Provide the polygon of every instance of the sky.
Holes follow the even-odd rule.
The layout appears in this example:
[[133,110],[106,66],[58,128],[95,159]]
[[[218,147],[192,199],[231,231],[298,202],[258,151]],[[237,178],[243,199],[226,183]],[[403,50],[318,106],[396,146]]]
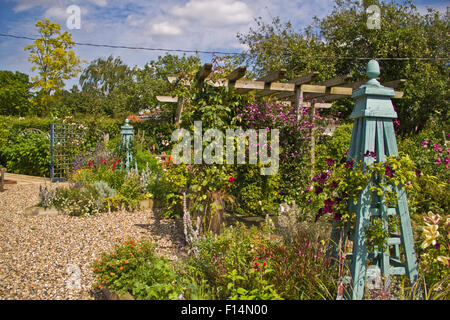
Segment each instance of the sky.
[[[312,23],[313,16],[324,17],[332,11],[334,0],[166,0],[162,1],[148,0],[0,0],[0,33],[21,36],[36,37],[37,33],[34,24],[45,17],[60,24],[63,30],[69,30],[75,42],[139,47],[231,52],[239,52],[245,49],[236,37],[238,33],[246,34],[251,27],[256,27],[255,18],[260,17],[268,23],[275,17],[279,16],[282,22],[290,21],[297,31]],[[145,63],[155,59],[160,55],[164,55],[166,51],[143,51],[83,46],[77,45],[73,51],[84,60],[91,61],[100,57],[106,58],[110,55],[121,58],[127,65],[144,67]],[[18,71],[31,74],[31,63],[27,61],[28,53],[23,48],[32,42],[29,40],[0,37],[0,70]],[[414,2],[420,11],[426,12],[426,6],[445,12],[450,5],[450,0],[415,0]],[[71,5],[75,5],[80,11],[80,26],[74,26],[70,17],[74,12],[66,12]],[[210,62],[211,54],[200,55],[203,62]],[[77,82],[76,78],[66,81],[66,89]]]

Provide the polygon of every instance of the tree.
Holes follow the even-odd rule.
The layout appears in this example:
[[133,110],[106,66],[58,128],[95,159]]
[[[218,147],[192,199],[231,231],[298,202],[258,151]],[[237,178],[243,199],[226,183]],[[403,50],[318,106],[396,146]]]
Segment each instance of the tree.
[[[380,60],[381,76],[382,82],[399,79],[408,79],[404,89],[405,94],[403,98],[395,101],[401,125],[400,129],[403,133],[419,131],[431,120],[441,123],[448,121],[449,113],[448,90],[448,79],[449,75],[448,62],[447,58],[450,45],[448,35],[450,31],[450,25],[447,19],[437,11],[429,8],[426,14],[420,14],[411,0],[404,0],[402,4],[393,2],[387,3],[383,1],[363,1],[362,5],[349,0],[338,0],[331,14],[320,20],[315,17],[315,24],[320,31],[320,35],[329,46],[335,56],[381,58],[411,58],[395,60]],[[336,60],[336,70],[338,74],[352,73],[354,79],[360,80],[365,79],[365,63],[354,59]],[[379,5],[381,13],[381,24],[380,29],[367,29],[367,19],[366,8],[373,4]],[[431,58],[426,60],[416,58]]]
[[33,65],[31,71],[38,71],[38,75],[32,78],[33,84],[33,88],[39,89],[39,93],[37,96],[37,105],[47,110],[42,110],[48,114],[48,102],[51,100],[52,93],[59,93],[64,86],[64,81],[77,75],[81,70],[81,60],[72,50],[75,45],[70,33],[65,30],[62,34],[60,25],[56,23],[51,23],[47,18],[41,21],[38,21],[35,25],[38,29],[40,36],[30,45],[23,48],[31,52],[28,59]]
[[115,87],[116,87],[122,83],[132,75],[132,70],[118,57],[114,58],[110,55],[107,59],[99,58],[90,63],[90,65],[86,68],[84,70],[80,77],[79,82],[83,91],[93,90],[104,96],[113,91]]
[[14,73],[10,71],[0,71],[0,114],[5,115],[16,115],[23,116],[30,113],[31,104],[29,100],[32,96],[32,93],[30,92],[31,86],[28,75],[17,71]]
[[319,78],[325,79],[335,74],[334,65],[323,63],[323,59],[315,59],[311,57],[320,56],[320,57],[332,55],[328,47],[318,36],[314,35],[310,27],[301,32],[294,30],[290,22],[283,24],[278,16],[270,23],[266,23],[260,18],[255,20],[257,24],[257,29],[250,28],[248,34],[237,34],[238,39],[249,48],[245,54],[241,56],[241,61],[251,65],[256,77],[262,76],[269,71],[274,71],[283,68],[287,69],[286,78],[292,78],[314,71],[320,72]]
[[[449,21],[438,12],[430,8],[426,14],[420,14],[411,0],[406,0],[401,4],[391,1],[366,1],[336,0],[333,12],[321,19],[314,17],[314,23],[302,31],[294,31],[290,23],[282,25],[278,17],[270,24],[259,21],[257,30],[252,30],[246,35],[238,35],[239,40],[250,48],[246,60],[254,64],[256,70],[275,70],[283,67],[287,69],[289,78],[315,70],[325,75],[322,79],[336,75],[352,73],[354,81],[366,79],[365,70],[367,60],[358,58],[379,58],[380,62],[382,82],[406,78],[408,81],[402,90],[406,93],[403,98],[395,101],[401,125],[399,130],[404,133],[421,130],[428,121],[448,122],[449,113],[448,92],[448,59],[437,59],[447,57],[450,43],[448,36],[450,29]],[[373,4],[379,5],[381,13],[381,29],[369,29],[367,25],[368,15],[365,8]],[[351,100],[337,102],[347,105],[345,116],[351,111]],[[385,60],[380,58],[390,58],[395,60]],[[426,60],[416,58],[432,58]]]

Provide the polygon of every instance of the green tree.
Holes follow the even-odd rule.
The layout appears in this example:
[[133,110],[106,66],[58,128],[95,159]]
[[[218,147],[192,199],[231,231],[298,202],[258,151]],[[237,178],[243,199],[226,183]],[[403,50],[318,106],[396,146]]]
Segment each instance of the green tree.
[[[429,8],[426,14],[419,13],[411,0],[405,0],[401,3],[378,1],[363,1],[362,5],[350,0],[337,0],[334,9],[331,14],[322,19],[315,18],[315,24],[318,28],[321,36],[331,49],[335,56],[380,58],[381,78],[382,82],[399,79],[408,79],[406,85],[402,89],[405,93],[403,98],[395,101],[401,125],[400,130],[405,133],[421,130],[429,120],[436,120],[440,123],[448,120],[449,113],[448,92],[448,80],[449,76],[448,59],[435,59],[439,58],[447,58],[450,47],[448,35],[450,31],[450,25],[447,18],[437,11]],[[366,59],[362,62],[355,59],[340,59],[335,62],[337,74],[352,73],[356,80],[366,79],[365,70]],[[380,7],[380,20],[381,24],[379,29],[368,29],[367,24],[368,16],[365,9],[374,3]],[[381,58],[411,58],[395,60],[382,60]],[[427,60],[415,58],[432,58]]]
[[10,71],[0,71],[0,114],[5,115],[17,115],[22,116],[30,113],[31,104],[29,100],[32,96],[32,93],[30,92],[31,86],[28,75],[17,71],[14,73]]
[[276,70],[283,68],[287,69],[286,78],[292,78],[314,71],[320,72],[319,78],[325,79],[335,74],[333,63],[323,63],[323,59],[313,59],[310,57],[319,56],[328,56],[332,55],[328,46],[316,35],[312,31],[311,26],[300,32],[295,30],[290,22],[282,23],[279,17],[275,17],[271,23],[266,23],[260,18],[255,20],[257,27],[256,29],[251,28],[247,34],[239,33],[237,36],[240,42],[244,44],[249,48],[245,54],[241,56],[240,60],[244,63],[250,64],[256,76],[261,76],[269,71]]
[[[244,59],[254,65],[254,69],[261,73],[265,70],[275,70],[286,67],[288,77],[315,71],[321,72],[321,79],[329,78],[335,75],[352,73],[354,81],[366,79],[365,71],[367,60],[350,57],[379,58],[380,62],[382,82],[406,78],[408,81],[402,90],[406,93],[403,98],[395,101],[401,125],[400,129],[403,133],[421,130],[430,119],[442,123],[448,120],[449,113],[448,96],[448,59],[435,59],[448,56],[450,42],[448,36],[450,31],[448,18],[430,8],[426,14],[419,13],[411,0],[405,0],[401,3],[374,0],[368,1],[336,0],[333,11],[322,19],[315,17],[313,23],[302,31],[294,30],[289,22],[283,25],[277,17],[270,24],[259,20],[256,30],[250,29],[249,34],[238,34],[240,41],[249,47],[248,55]],[[379,5],[381,13],[381,29],[369,29],[367,25],[368,15],[365,8],[373,4]],[[339,101],[339,105],[346,105],[344,116],[348,115],[351,110],[351,100]],[[384,60],[380,58],[409,58],[413,59]],[[414,59],[427,57],[432,59]]]
[[132,70],[118,57],[114,58],[110,55],[107,59],[99,58],[90,63],[90,65],[86,68],[84,70],[80,77],[79,82],[83,91],[93,90],[105,96],[114,90],[114,88],[118,86],[132,75]]
[[38,75],[32,78],[33,84],[33,88],[39,89],[39,93],[36,97],[36,104],[43,109],[41,113],[49,113],[49,101],[52,100],[52,94],[59,93],[64,86],[64,81],[77,75],[81,70],[81,66],[82,61],[73,51],[75,44],[69,32],[65,30],[62,34],[60,24],[50,22],[47,18],[43,20],[38,21],[35,25],[38,29],[40,36],[32,44],[25,47],[24,49],[31,52],[28,59],[33,65],[30,71],[37,71]]

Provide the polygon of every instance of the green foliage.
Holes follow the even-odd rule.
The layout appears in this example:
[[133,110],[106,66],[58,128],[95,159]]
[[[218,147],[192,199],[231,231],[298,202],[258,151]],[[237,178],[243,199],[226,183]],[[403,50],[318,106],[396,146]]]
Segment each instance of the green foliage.
[[[314,23],[303,30],[294,30],[290,22],[283,24],[277,17],[270,24],[257,19],[257,29],[250,29],[248,33],[239,35],[240,42],[250,47],[243,59],[250,62],[259,76],[269,70],[287,68],[287,79],[314,71],[320,71],[319,80],[329,79],[335,75],[352,74],[354,81],[366,79],[365,70],[365,62],[357,59],[338,59],[333,57],[393,58],[446,57],[449,50],[449,40],[448,36],[450,26],[448,16],[431,8],[424,14],[419,13],[412,1],[368,1],[336,0],[332,12],[322,18],[315,18]],[[405,93],[404,97],[396,102],[402,133],[420,131],[429,120],[435,120],[439,123],[443,123],[449,118],[448,85],[449,69],[446,59],[405,59],[401,60],[380,60],[382,82],[400,79],[409,79],[402,89]],[[365,8],[373,4],[379,5],[381,12],[381,29],[368,29],[367,24],[368,15]],[[351,111],[351,99],[338,104],[345,118]],[[329,59],[313,59],[315,56]]]
[[[0,161],[8,170],[16,173],[40,176],[49,176],[50,169],[50,140],[47,136],[50,130],[50,124],[53,122],[57,123],[62,121],[58,119],[31,117],[20,118],[8,116],[0,116]],[[77,149],[72,148],[68,150],[71,154],[76,155],[80,152],[84,153],[95,148],[99,140],[103,138],[103,134],[107,134],[110,136],[120,135],[120,126],[123,120],[119,120],[103,118],[86,117],[79,119],[65,119],[66,121],[71,120],[72,125],[83,129],[85,138],[82,143],[74,141],[74,145]],[[36,131],[44,132],[38,135],[27,131]]]
[[438,293],[443,294],[443,298],[447,300],[450,298],[449,285],[450,250],[450,215],[441,216],[430,211],[423,215],[419,228],[420,232],[418,243],[421,243],[418,253],[419,263],[425,283],[425,287],[436,294]]
[[120,200],[121,198],[122,203],[126,205],[129,209],[133,210],[137,208],[139,202],[142,198],[141,187],[138,174],[132,169],[129,174],[125,178],[123,183],[119,190]]
[[450,156],[450,149],[445,146],[445,136],[449,132],[449,128],[440,126],[436,123],[432,123],[419,134],[406,136],[399,140],[399,150],[406,152],[417,165],[417,172],[420,177],[425,177],[430,176],[434,177],[431,182],[427,179],[418,179],[419,190],[413,190],[408,198],[410,205],[411,217],[417,221],[422,221],[421,215],[425,212],[431,211],[437,214],[445,215],[450,209],[450,200],[448,196],[450,189],[450,170],[448,169]]
[[199,250],[198,255],[191,256],[187,263],[197,271],[197,276],[208,281],[211,287],[210,294],[213,299],[322,299],[329,296],[318,283],[326,283],[330,288],[333,280],[332,271],[325,255],[324,241],[315,241],[302,233],[293,234],[294,242],[290,244],[285,243],[281,237],[275,235],[269,224],[264,225],[261,230],[254,227],[249,229],[239,223],[236,227],[225,229],[224,233],[218,236],[207,234],[196,245]]
[[236,200],[237,206],[236,210],[238,213],[248,215],[248,214],[263,215],[277,212],[280,200],[280,174],[270,175],[264,176],[260,175],[260,166],[256,165],[241,165],[236,167],[235,174],[236,180],[229,185]]
[[54,99],[50,96],[52,92],[58,92],[64,87],[64,81],[77,75],[81,70],[80,65],[82,61],[77,57],[72,49],[75,44],[71,37],[71,34],[67,31],[61,32],[61,27],[56,23],[52,23],[46,18],[36,23],[40,37],[31,44],[27,46],[23,49],[31,51],[28,59],[33,65],[31,71],[38,71],[38,76],[32,77],[33,87],[40,90],[40,94],[36,96],[36,104],[40,109],[37,113],[49,114],[51,110],[47,110],[49,102]]
[[105,208],[104,207],[103,203],[97,192],[94,188],[90,187],[84,187],[72,186],[68,188],[63,187],[57,189],[56,194],[53,199],[53,203],[54,207],[65,214],[72,216],[79,216],[94,215],[98,213]]
[[98,283],[94,287],[108,286],[108,289],[121,295],[127,293],[131,294],[138,300],[173,300],[178,299],[181,291],[177,283],[177,275],[169,260],[158,256],[155,252],[155,247],[153,243],[145,240],[138,242],[130,240],[116,246],[113,252],[108,254],[103,253],[101,259],[94,262],[92,268],[98,279]]
[[5,115],[17,115],[21,116],[28,115],[31,111],[31,104],[29,100],[33,95],[30,91],[31,87],[29,80],[29,76],[23,73],[17,71],[14,73],[10,71],[0,71],[0,114]]
[[22,135],[17,135],[15,138],[11,138],[1,149],[2,158],[6,160],[6,168],[8,172],[39,176],[44,176],[49,177],[50,173],[50,140],[45,133],[29,133]]
[[316,165],[318,171],[322,170],[326,170],[327,164],[325,160],[329,158],[334,159],[339,162],[343,162],[346,158],[346,154],[349,148],[353,127],[353,123],[339,125],[334,132],[331,138],[317,145],[316,154]]

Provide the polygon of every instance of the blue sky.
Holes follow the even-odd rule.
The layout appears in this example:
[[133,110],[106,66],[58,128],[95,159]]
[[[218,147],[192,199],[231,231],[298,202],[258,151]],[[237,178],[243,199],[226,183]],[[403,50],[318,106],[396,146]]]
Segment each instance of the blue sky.
[[[284,21],[291,21],[296,28],[301,28],[311,23],[313,16],[323,17],[332,11],[334,0],[167,0],[163,1],[145,0],[0,0],[0,33],[4,33],[25,36],[36,36],[35,22],[45,17],[60,24],[63,30],[67,29],[66,21],[69,15],[65,10],[71,5],[77,5],[81,10],[81,28],[69,30],[75,42],[82,42],[144,47],[215,51],[238,52],[244,49],[236,37],[237,32],[245,33],[255,25],[254,18],[260,17],[269,22],[277,15]],[[27,60],[28,53],[23,50],[24,46],[31,44],[29,40],[0,37],[0,70],[20,71],[30,74],[31,65]],[[165,52],[144,51],[77,46],[75,52],[83,59],[90,61],[99,57],[118,56],[130,66],[141,66]],[[420,11],[425,11],[427,6],[444,12],[450,4],[450,0],[414,0]],[[202,61],[207,62],[212,58],[208,55],[201,55]],[[66,87],[76,83],[78,79],[68,80]]]

